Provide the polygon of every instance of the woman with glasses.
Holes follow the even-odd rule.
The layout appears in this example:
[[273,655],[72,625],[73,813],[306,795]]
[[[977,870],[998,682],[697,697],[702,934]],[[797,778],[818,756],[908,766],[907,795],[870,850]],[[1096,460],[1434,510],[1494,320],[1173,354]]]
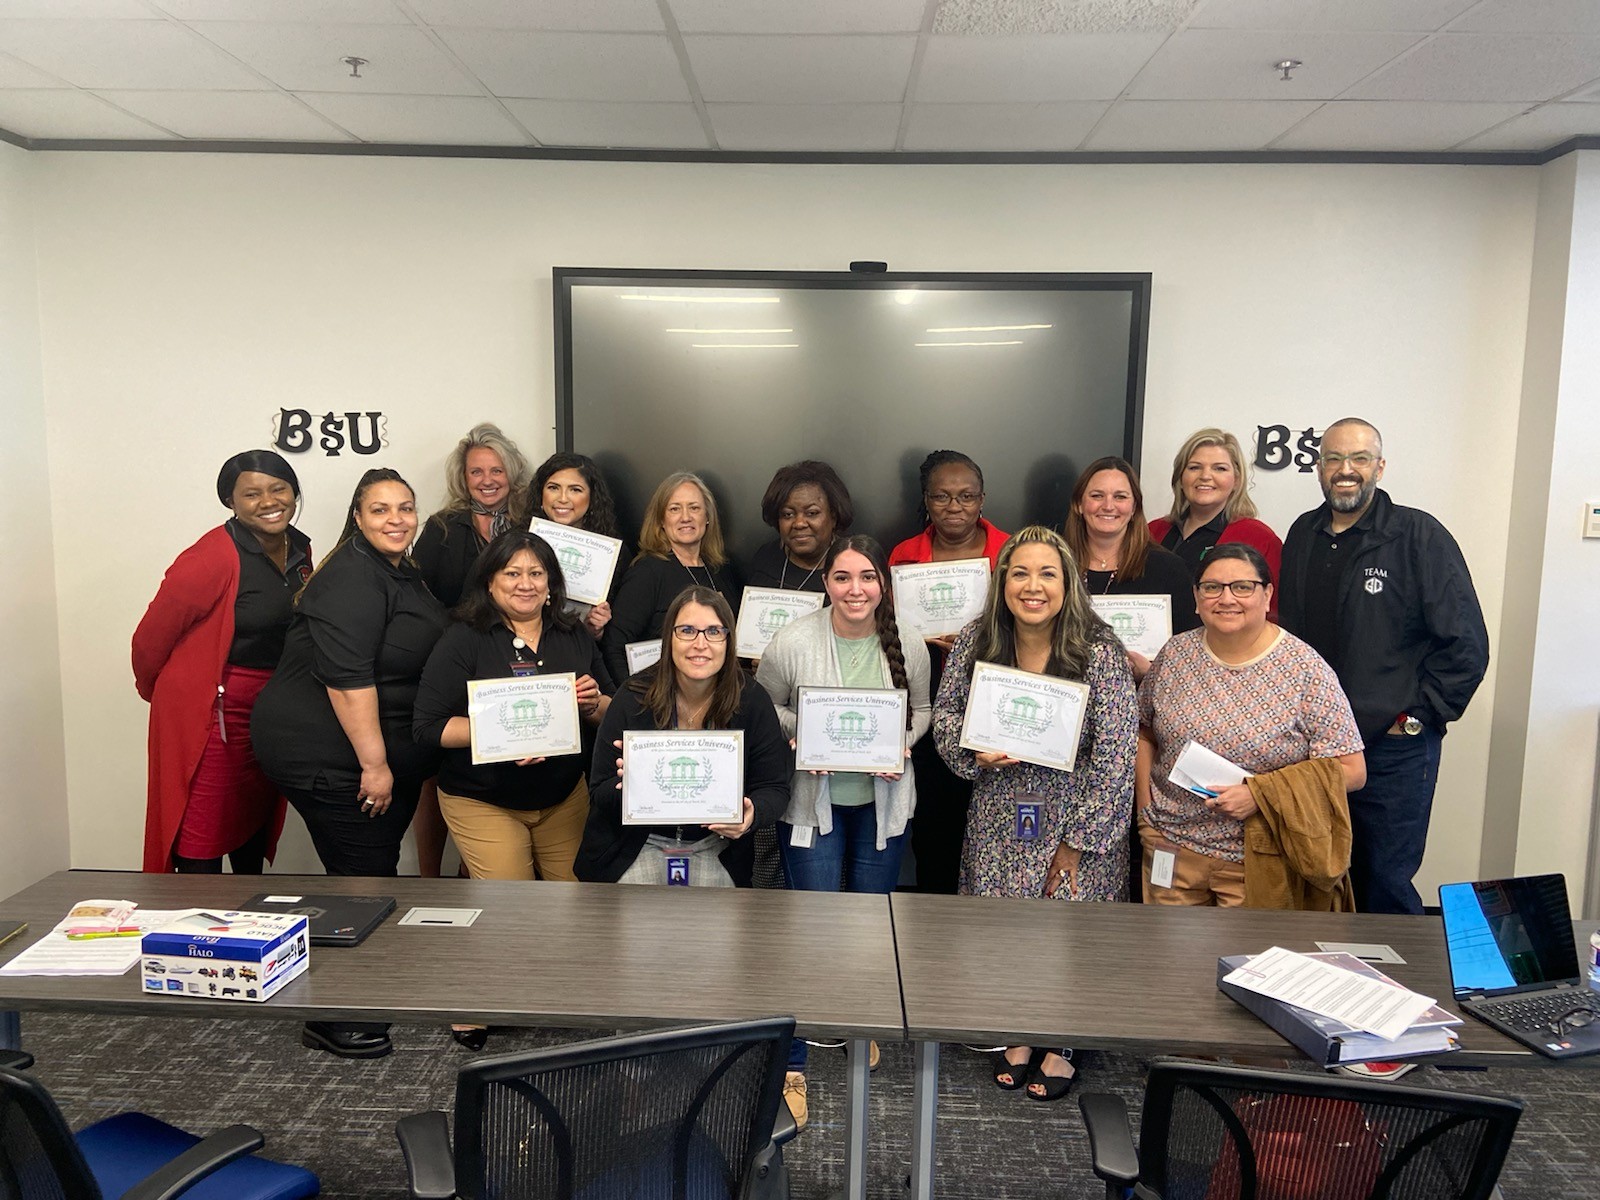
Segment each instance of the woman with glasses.
[[[1137,743],[1136,699],[1126,655],[1107,625],[1095,615],[1064,538],[1043,526],[1029,526],[1012,537],[1002,549],[983,614],[958,635],[935,706],[934,737],[954,773],[976,782],[961,862],[961,894],[1085,901],[1118,901],[1127,898],[1128,831]],[[1089,692],[1075,766],[1071,772],[1020,762],[1004,754],[964,749],[959,743],[976,663],[987,662],[1085,683]],[[1030,1099],[1053,1102],[1068,1093],[1074,1073],[1066,1051],[1018,1045],[996,1054],[993,1065],[996,1086],[1012,1092],[1026,1087]]]
[[[1244,453],[1235,435],[1217,428],[1205,428],[1189,436],[1174,458],[1171,482],[1173,498],[1170,514],[1150,522],[1150,537],[1160,546],[1177,554],[1185,562],[1193,579],[1212,547],[1222,544],[1240,543],[1252,546],[1263,556],[1274,579],[1279,573],[1283,541],[1257,517],[1257,509],[1251,499]],[[1277,620],[1275,598],[1268,619]]]
[[1140,742],[1135,797],[1143,853],[1142,882],[1146,904],[1239,906],[1244,902],[1244,821],[1258,810],[1248,783],[1227,786],[1212,796],[1189,790],[1172,781],[1173,764],[1191,741],[1256,777],[1316,758],[1336,758],[1346,792],[1360,788],[1365,780],[1363,744],[1348,702],[1331,667],[1305,643],[1268,621],[1273,576],[1264,557],[1251,545],[1219,544],[1207,555],[1194,592],[1203,628],[1173,637],[1158,654],[1140,688]]
[[[601,723],[589,779],[589,816],[574,869],[581,880],[666,885],[668,857],[688,859],[688,886],[750,887],[753,858],[752,829],[774,825],[789,802],[791,762],[788,742],[767,693],[752,682],[740,666],[732,645],[733,613],[723,595],[700,585],[683,589],[667,606],[660,661],[635,675],[617,691]],[[627,730],[744,730],[744,777],[743,820],[737,824],[652,827],[621,824],[622,733]]]
[[[938,450],[926,455],[919,468],[921,533],[896,545],[888,557],[890,566],[986,557],[992,570],[1008,535],[983,518],[984,481],[981,469],[969,456],[953,450]],[[954,895],[957,890],[961,850],[972,791],[971,783],[951,773],[929,737],[915,743],[911,757],[920,805],[911,836],[919,891]],[[953,637],[928,638],[931,691],[937,693]]]
[[669,475],[657,486],[648,503],[638,542],[639,550],[614,594],[611,623],[605,629],[602,646],[608,669],[615,680],[628,678],[626,645],[659,636],[668,608],[686,587],[702,587],[721,594],[736,614],[742,589],[728,561],[715,500],[707,484],[693,472],[681,471]]

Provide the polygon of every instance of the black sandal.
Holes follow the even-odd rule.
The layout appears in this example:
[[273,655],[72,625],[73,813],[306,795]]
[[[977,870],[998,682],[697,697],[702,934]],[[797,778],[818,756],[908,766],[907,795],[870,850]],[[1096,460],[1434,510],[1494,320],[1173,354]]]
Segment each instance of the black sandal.
[[[1018,1091],[1026,1086],[1042,1053],[1036,1049],[1031,1051],[1028,1059],[1021,1063],[1012,1063],[1006,1060],[1004,1050],[996,1052],[991,1056],[992,1073],[996,1086],[1005,1091]],[[1011,1083],[1004,1082],[1001,1076],[1010,1076]]]
[[[1027,1082],[1029,1088],[1027,1092],[1028,1098],[1037,1102],[1046,1103],[1059,1100],[1070,1092],[1077,1078],[1077,1068],[1072,1062],[1070,1050],[1063,1054],[1059,1051],[1046,1051],[1060,1054],[1073,1068],[1073,1074],[1066,1076],[1045,1075],[1042,1070],[1044,1054],[1039,1054],[1036,1061],[1032,1063]],[[1038,1084],[1044,1089],[1042,1093],[1035,1093],[1032,1089],[1033,1084]]]

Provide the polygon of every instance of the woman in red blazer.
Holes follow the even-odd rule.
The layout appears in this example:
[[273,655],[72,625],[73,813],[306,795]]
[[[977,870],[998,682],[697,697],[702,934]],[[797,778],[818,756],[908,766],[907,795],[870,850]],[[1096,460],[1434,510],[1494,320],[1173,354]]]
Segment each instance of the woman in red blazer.
[[236,874],[259,874],[274,851],[284,818],[285,802],[257,765],[250,740],[250,716],[257,696],[277,665],[296,592],[311,572],[310,541],[291,524],[299,498],[298,477],[280,454],[258,450],[235,455],[224,464],[217,479],[217,497],[234,515],[177,556],[134,634],[132,660],[137,690],[151,705],[148,748],[148,793],[143,870],[154,872],[220,873],[225,854]]

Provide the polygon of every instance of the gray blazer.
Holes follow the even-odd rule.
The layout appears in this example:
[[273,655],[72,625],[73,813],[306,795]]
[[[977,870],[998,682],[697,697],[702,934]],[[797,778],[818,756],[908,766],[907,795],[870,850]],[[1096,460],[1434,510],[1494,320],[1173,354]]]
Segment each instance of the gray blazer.
[[[783,730],[792,740],[796,727],[795,690],[800,686],[839,687],[842,683],[829,609],[825,608],[788,624],[772,639],[760,661],[756,677],[772,698]],[[914,777],[909,765],[896,781],[873,778],[874,805],[877,818],[877,850],[885,850],[888,838],[903,834],[916,806]],[[829,797],[828,777],[797,770],[792,781],[790,804],[782,820],[791,825],[816,828],[823,836],[832,831],[832,808]],[[906,744],[912,745],[926,733],[931,723],[930,664],[925,643],[914,635],[902,640],[912,718]],[[886,655],[878,654],[883,688],[892,687]]]

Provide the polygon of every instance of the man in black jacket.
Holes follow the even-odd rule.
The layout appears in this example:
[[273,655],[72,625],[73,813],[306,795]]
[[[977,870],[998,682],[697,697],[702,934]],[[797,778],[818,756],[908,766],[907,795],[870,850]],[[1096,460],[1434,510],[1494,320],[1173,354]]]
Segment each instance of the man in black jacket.
[[1279,602],[1281,626],[1310,643],[1335,669],[1350,702],[1366,747],[1367,784],[1348,798],[1353,832],[1351,872],[1357,906],[1363,912],[1420,913],[1423,907],[1412,880],[1422,861],[1445,726],[1462,715],[1489,664],[1487,632],[1465,560],[1450,533],[1428,513],[1394,504],[1378,486],[1385,466],[1380,431],[1363,419],[1345,418],[1328,427],[1322,439],[1317,475],[1327,502],[1295,520],[1283,547]]

